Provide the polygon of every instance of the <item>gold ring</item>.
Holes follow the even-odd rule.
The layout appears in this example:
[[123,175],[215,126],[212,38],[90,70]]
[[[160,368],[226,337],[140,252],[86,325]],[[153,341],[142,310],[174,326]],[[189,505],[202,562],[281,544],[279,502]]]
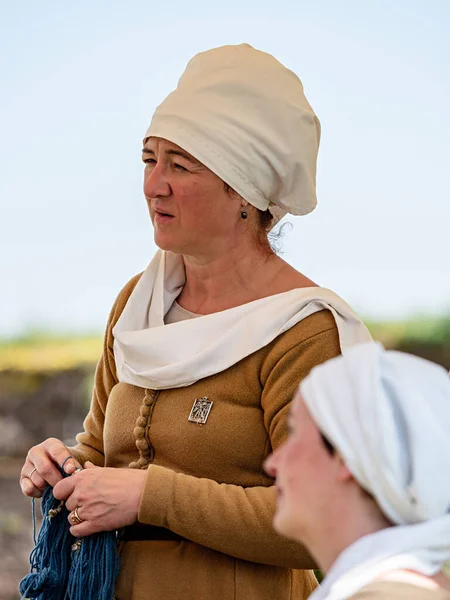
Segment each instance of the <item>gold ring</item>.
[[28,477],[31,481],[31,478],[34,472],[38,470],[36,469],[38,468],[34,467],[28,476]]
[[79,517],[78,510],[80,507],[76,507],[73,512],[73,513],[70,518],[73,524],[76,525],[81,524],[84,520]]

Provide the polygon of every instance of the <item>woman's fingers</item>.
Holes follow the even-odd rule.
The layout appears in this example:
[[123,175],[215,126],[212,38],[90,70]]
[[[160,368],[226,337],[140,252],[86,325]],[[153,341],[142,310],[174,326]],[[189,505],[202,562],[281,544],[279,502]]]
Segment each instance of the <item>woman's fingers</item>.
[[31,461],[27,459],[21,471],[20,480],[21,489],[24,494],[28,496],[37,498],[41,497],[44,490],[47,484]]
[[98,531],[107,531],[117,529],[130,524],[137,520],[140,501],[145,482],[146,472],[141,470],[106,468],[102,468],[87,464],[87,468],[59,482],[55,487],[53,491],[55,498],[65,501],[66,507],[70,512],[68,518],[71,528],[71,533],[77,537],[82,537]]
[[47,458],[51,459],[53,469],[49,470],[47,474],[51,477],[56,471],[58,478],[53,482],[48,479],[38,466],[40,473],[49,484],[53,486],[61,479],[60,469],[62,468],[66,474],[72,474],[76,468],[81,468],[81,465],[71,456],[67,447],[59,440],[55,438],[50,438],[41,445],[42,446]]
[[36,467],[33,467],[33,468],[27,478],[33,485],[36,488],[42,493],[44,490],[47,484],[46,482],[40,474]]
[[42,497],[43,490],[45,489],[46,483],[38,473],[34,466],[27,461],[24,465],[21,472],[20,479],[20,484],[22,491],[26,496],[38,498]]
[[72,536],[79,538],[94,534],[103,531],[105,531],[99,523],[94,523],[88,520],[84,520],[82,523],[75,525],[71,522],[70,532]]
[[42,443],[30,449],[26,460],[21,472],[20,481],[22,492],[26,495],[32,497],[41,497],[44,490],[47,484],[53,487],[62,479],[60,468],[62,467],[67,474],[73,473],[76,469],[80,467],[79,463],[71,456],[69,451],[61,441],[55,438],[50,438]]

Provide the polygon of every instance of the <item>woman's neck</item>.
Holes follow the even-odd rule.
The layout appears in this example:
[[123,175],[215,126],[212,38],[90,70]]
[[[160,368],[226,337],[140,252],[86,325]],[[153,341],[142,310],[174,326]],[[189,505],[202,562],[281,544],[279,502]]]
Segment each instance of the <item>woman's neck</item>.
[[391,527],[393,525],[383,514],[374,500],[367,495],[361,496],[361,489],[354,481],[346,494],[339,495],[335,494],[328,506],[328,512],[313,521],[303,535],[302,540],[316,560],[321,570],[327,573],[341,554],[360,539]]
[[186,273],[186,282],[178,300],[179,304],[186,309],[201,314],[207,314],[220,311],[258,299],[264,296],[263,292],[269,281],[274,280],[287,263],[271,252],[255,248],[245,250],[232,248],[227,254],[207,258],[203,257],[183,256]]

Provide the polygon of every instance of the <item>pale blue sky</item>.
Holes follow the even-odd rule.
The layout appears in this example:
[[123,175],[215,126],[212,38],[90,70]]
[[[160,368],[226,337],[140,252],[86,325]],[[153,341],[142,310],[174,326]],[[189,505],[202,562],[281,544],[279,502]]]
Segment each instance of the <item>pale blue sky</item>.
[[295,225],[284,241],[284,258],[319,283],[336,291],[364,316],[400,319],[418,312],[434,313],[450,308],[450,271],[448,260],[450,209],[450,1],[381,0],[249,1],[206,2],[80,1],[73,3],[24,0],[15,4],[3,2],[0,8],[0,112],[1,286],[0,337],[35,326],[75,330],[102,329],[114,298],[127,279],[146,267],[155,249],[141,186],[140,144],[156,105],[173,89],[188,60],[197,52],[219,45],[246,42],[271,53],[301,77],[308,98],[320,118],[323,132],[318,170],[318,209],[309,216],[288,219]]

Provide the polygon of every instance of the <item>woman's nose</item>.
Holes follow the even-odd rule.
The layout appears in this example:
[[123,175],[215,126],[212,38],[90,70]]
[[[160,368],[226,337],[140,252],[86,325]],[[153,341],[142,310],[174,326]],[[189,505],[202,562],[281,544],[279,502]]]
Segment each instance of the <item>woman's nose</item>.
[[171,194],[171,189],[162,166],[157,163],[151,169],[147,167],[144,172],[144,195],[148,198],[166,197]]
[[278,452],[276,451],[270,455],[268,456],[263,465],[264,469],[268,475],[274,478],[276,477],[277,473],[277,464]]

